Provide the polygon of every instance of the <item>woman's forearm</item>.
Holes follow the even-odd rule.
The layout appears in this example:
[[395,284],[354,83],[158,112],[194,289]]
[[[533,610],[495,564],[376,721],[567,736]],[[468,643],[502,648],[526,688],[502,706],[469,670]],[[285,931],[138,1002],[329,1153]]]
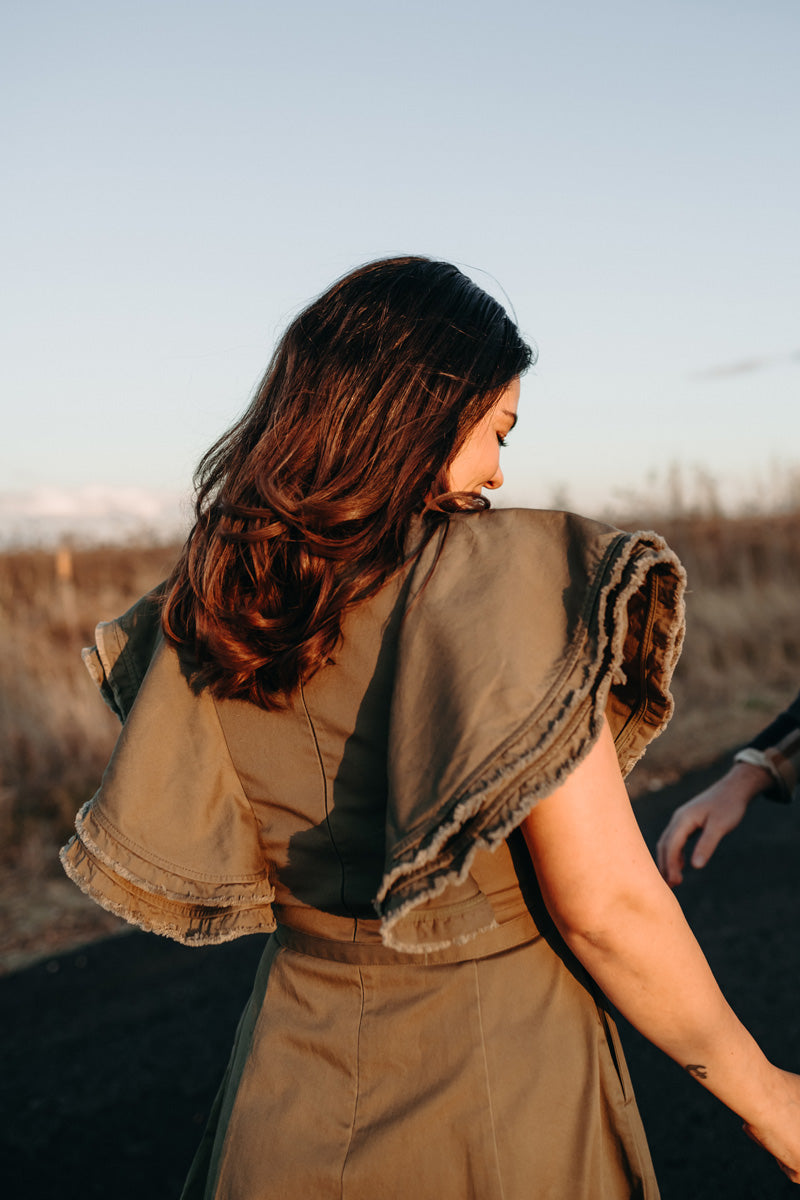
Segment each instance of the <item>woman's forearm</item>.
[[749,1123],[757,1126],[772,1108],[783,1073],[771,1065],[726,1002],[672,892],[661,877],[638,829],[619,771],[611,735],[606,727],[592,752],[557,791],[535,807],[522,825],[547,907],[567,943],[608,996],[630,1022]]
[[775,1070],[726,1001],[672,893],[658,876],[653,885],[637,895],[635,904],[623,901],[609,909],[602,924],[578,930],[560,922],[557,904],[553,916],[571,949],[625,1018],[747,1122],[759,1127],[774,1107],[775,1089],[779,1084]]

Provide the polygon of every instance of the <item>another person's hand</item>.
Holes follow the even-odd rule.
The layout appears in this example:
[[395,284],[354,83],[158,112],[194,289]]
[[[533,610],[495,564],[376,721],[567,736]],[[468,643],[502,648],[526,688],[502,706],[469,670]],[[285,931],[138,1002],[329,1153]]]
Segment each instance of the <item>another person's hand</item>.
[[663,877],[673,887],[682,882],[684,865],[684,848],[688,838],[698,830],[702,830],[691,856],[691,867],[698,868],[705,866],[723,837],[738,825],[742,819],[751,800],[771,784],[771,777],[766,770],[748,763],[738,762],[732,767],[723,778],[676,810],[660,838],[657,847],[657,861]]

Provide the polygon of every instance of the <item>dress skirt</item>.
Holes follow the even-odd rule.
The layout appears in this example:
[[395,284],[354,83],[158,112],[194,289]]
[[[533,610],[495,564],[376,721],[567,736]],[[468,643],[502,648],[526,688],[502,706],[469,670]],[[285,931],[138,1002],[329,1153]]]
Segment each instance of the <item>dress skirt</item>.
[[615,1200],[659,1197],[651,1162],[614,1022],[542,935],[499,953],[447,963],[412,963],[383,949],[336,943],[281,928],[268,942],[238,1033],[229,1067],[181,1200],[522,1200]]
[[683,571],[656,534],[629,534],[565,513],[508,510],[454,515],[435,526],[379,591],[346,612],[334,660],[303,682],[275,709],[218,697],[197,684],[195,661],[163,640],[158,592],[99,630],[86,662],[124,727],[100,788],[77,817],[76,836],[61,853],[68,874],[101,903],[143,927],[198,946],[273,928],[209,1126],[185,1187],[184,1200],[623,1200],[659,1195],[623,1057],[604,1000],[552,927],[519,826],[587,755],[607,720],[624,775],[672,713],[669,683],[683,633]]

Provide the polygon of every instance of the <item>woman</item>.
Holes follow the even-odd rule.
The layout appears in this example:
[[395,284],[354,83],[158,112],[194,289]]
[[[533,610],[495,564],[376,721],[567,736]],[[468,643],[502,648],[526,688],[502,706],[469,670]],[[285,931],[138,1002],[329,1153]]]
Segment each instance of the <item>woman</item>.
[[516,420],[519,380],[532,355],[503,309],[449,264],[406,258],[369,264],[338,282],[291,323],[248,412],[200,463],[196,523],[169,583],[99,632],[88,664],[125,726],[100,790],[82,812],[62,859],[69,874],[101,903],[136,923],[194,945],[272,929],[222,1088],[183,1195],[232,1198],[559,1197],[569,1200],[658,1195],[607,995],[638,1027],[734,1109],[792,1174],[800,1164],[800,1080],[773,1068],[730,1012],[638,833],[621,779],[671,714],[668,685],[682,636],[682,571],[656,535],[629,535],[568,514],[489,510],[481,492],[502,485],[499,450]]

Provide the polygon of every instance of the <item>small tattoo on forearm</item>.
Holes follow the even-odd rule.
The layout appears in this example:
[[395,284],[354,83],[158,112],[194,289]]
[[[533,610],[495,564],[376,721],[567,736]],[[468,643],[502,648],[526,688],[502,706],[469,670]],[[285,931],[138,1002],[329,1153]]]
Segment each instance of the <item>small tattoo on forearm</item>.
[[687,1064],[685,1068],[690,1075],[700,1080],[705,1080],[707,1077],[707,1068],[702,1064]]

